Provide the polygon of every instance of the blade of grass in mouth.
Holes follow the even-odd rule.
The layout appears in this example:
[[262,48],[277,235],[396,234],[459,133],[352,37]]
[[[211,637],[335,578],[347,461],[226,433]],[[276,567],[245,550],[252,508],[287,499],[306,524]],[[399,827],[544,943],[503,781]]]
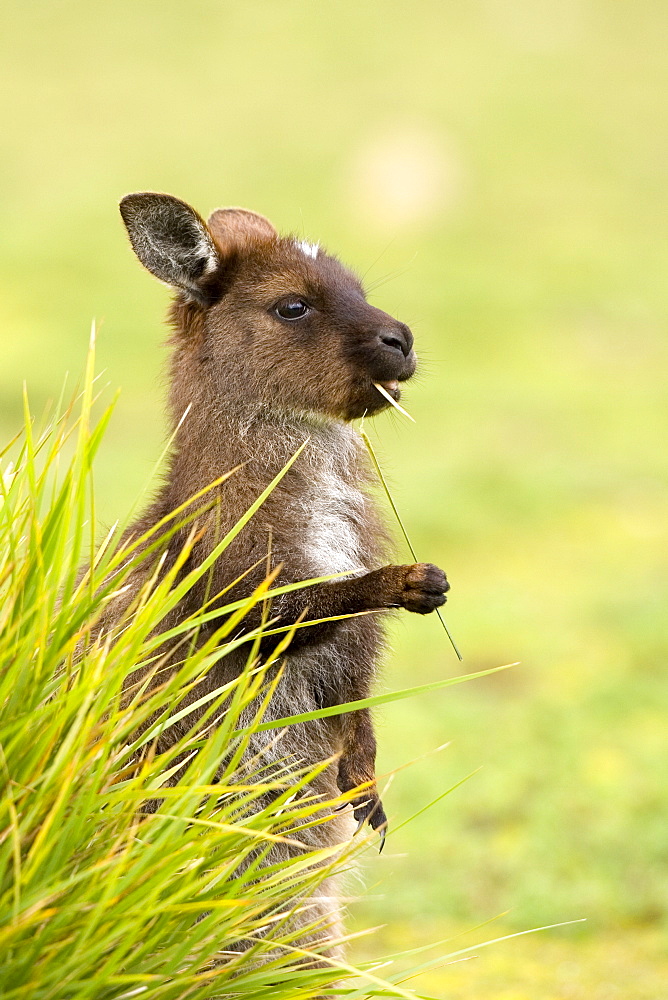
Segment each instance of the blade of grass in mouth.
[[393,407],[413,422],[415,422],[415,420],[391,395],[385,388],[384,386],[379,383],[374,383],[374,385],[379,392],[388,400]]

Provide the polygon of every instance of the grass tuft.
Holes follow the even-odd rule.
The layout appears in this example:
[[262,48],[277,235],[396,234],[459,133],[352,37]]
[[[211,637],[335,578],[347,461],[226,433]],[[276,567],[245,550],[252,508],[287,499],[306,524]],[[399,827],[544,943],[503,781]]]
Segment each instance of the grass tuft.
[[[280,675],[275,669],[296,628],[272,628],[271,620],[239,637],[239,625],[252,607],[300,585],[277,586],[271,573],[249,598],[211,610],[210,604],[175,627],[160,629],[164,617],[247,523],[300,452],[255,502],[204,563],[185,573],[185,565],[196,536],[195,518],[208,504],[208,491],[203,491],[140,538],[122,541],[125,524],[116,524],[96,542],[92,468],[113,408],[108,406],[94,421],[93,337],[82,392],[42,429],[36,428],[25,393],[25,430],[0,457],[0,778],[3,788],[0,823],[0,988],[4,1000],[116,1000],[136,996],[164,1000],[235,996],[314,997],[324,993],[412,997],[399,983],[407,969],[378,978],[375,963],[358,968],[326,955],[319,939],[327,928],[312,918],[312,945],[306,947],[294,917],[309,925],[309,899],[332,873],[345,869],[366,838],[336,849],[312,850],[300,834],[350,800],[348,795],[324,804],[311,790],[311,781],[329,762],[310,770],[265,774],[257,761],[239,765],[251,735],[267,729],[267,741],[277,738],[277,727],[384,702],[466,679],[458,678],[267,723],[262,717]],[[204,713],[195,729],[186,720],[195,706],[182,704],[184,692],[195,686],[218,660],[244,644],[248,651],[246,667],[232,682],[198,699]],[[142,560],[154,567],[119,629],[103,639],[94,630],[100,617]],[[159,548],[182,526],[190,526],[188,542],[169,570],[158,574]],[[176,671],[161,674],[160,646],[181,642],[184,656]],[[166,753],[155,751],[160,734],[179,721],[181,736]],[[276,634],[275,652],[262,664],[255,655],[261,634]],[[294,847],[288,859],[272,862],[268,852],[279,842]],[[219,617],[213,637],[197,646],[198,629]],[[139,665],[148,667],[149,680],[132,681]],[[141,808],[160,796],[154,812]]]

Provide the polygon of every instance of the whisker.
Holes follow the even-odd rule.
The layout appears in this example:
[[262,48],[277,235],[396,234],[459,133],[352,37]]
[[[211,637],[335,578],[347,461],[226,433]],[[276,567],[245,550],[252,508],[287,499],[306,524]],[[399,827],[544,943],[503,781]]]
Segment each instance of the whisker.
[[393,278],[398,277],[406,273],[410,268],[414,262],[417,256],[417,251],[416,251],[406,265],[399,267],[373,282],[365,288],[368,293],[373,291]]
[[396,236],[391,239],[380,253],[369,266],[364,272],[362,276],[363,283],[366,277],[369,272],[381,259],[389,249],[396,240]]

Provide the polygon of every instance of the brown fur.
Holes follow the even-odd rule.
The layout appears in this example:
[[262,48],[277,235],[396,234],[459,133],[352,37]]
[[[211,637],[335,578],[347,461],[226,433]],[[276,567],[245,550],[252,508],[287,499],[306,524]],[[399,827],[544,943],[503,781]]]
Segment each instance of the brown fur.
[[[349,570],[344,579],[309,587],[275,599],[271,611],[283,624],[375,609],[401,608],[425,614],[444,602],[448,584],[442,571],[429,564],[387,565],[388,540],[368,491],[373,480],[362,441],[348,421],[389,405],[372,383],[383,383],[398,400],[399,385],[416,370],[410,330],[367,302],[360,282],[333,257],[323,252],[305,252],[293,238],[280,238],[267,219],[242,209],[217,210],[207,224],[186,204],[166,195],[139,194],[123,199],[121,211],[137,254],[150,271],[179,290],[170,312],[172,353],[169,381],[169,408],[173,426],[190,410],[178,430],[164,485],[132,532],[142,532],[223,473],[239,465],[239,471],[216,489],[216,530],[205,531],[190,558],[203,559],[308,438],[305,451],[213,569],[209,592],[217,593],[256,563],[262,564],[223,599],[248,595],[264,576],[268,550],[274,566],[281,566],[278,584]],[[286,656],[283,674],[268,712],[271,719],[368,697],[383,644],[380,616],[372,615],[298,629]],[[375,740],[369,711],[360,711],[290,727],[274,750],[257,736],[249,752],[303,767],[337,755],[339,760],[322,774],[314,789],[327,799],[368,782],[353,802],[354,818],[382,830],[387,822],[374,785]],[[340,814],[304,834],[316,845],[336,844],[346,837],[345,818]],[[204,685],[214,689],[242,669],[245,652],[221,658]],[[203,585],[187,595],[166,626],[197,610],[204,598]],[[300,300],[309,308],[305,317],[282,319],[275,307]],[[323,913],[334,913],[331,885],[323,887]],[[113,605],[102,627],[111,628],[124,607]],[[247,624],[258,624],[260,608]]]

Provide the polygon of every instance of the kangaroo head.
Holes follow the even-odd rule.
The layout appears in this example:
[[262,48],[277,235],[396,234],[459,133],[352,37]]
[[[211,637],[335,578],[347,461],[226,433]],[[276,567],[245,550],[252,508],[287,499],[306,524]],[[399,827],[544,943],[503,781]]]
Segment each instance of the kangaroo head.
[[135,253],[148,270],[178,291],[174,315],[182,351],[197,350],[198,363],[210,366],[207,378],[222,385],[233,370],[237,393],[279,410],[308,411],[347,421],[390,405],[373,383],[380,383],[395,400],[400,399],[400,383],[412,376],[417,365],[410,328],[368,303],[359,280],[336,259],[314,244],[279,235],[268,220],[254,212],[235,208],[215,210],[206,223],[189,205],[169,195],[139,192],[125,197],[119,206]]

